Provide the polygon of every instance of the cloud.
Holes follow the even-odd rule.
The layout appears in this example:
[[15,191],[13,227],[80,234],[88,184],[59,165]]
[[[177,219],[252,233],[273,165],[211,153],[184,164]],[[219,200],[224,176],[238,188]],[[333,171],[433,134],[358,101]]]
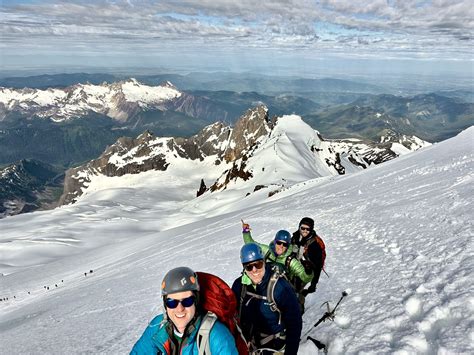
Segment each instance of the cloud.
[[11,53],[18,49],[41,47],[56,51],[83,48],[99,53],[101,49],[124,52],[141,48],[145,50],[172,50],[208,48],[259,49],[332,50],[331,46],[336,46],[338,51],[346,49],[351,52],[355,50],[373,52],[388,50],[425,53],[431,51],[435,56],[444,51],[471,56],[474,21],[474,10],[470,0],[434,0],[430,1],[410,0],[321,0],[317,1],[301,0],[260,1],[250,0],[197,0],[153,1],[142,0],[52,1],[23,2],[19,0],[12,4],[2,3],[0,8],[2,19],[1,33],[2,39],[2,49]]

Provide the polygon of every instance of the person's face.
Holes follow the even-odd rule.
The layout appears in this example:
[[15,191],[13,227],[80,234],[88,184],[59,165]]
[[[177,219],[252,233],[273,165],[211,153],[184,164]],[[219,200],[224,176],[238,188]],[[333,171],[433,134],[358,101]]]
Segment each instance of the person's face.
[[310,227],[308,225],[302,224],[299,229],[300,233],[300,234],[303,238],[307,237],[310,233]]
[[249,277],[251,280],[253,284],[259,284],[262,280],[265,274],[265,264],[263,260],[259,260],[257,261],[251,262],[244,265],[245,271],[245,272]]
[[286,242],[280,241],[275,241],[275,251],[278,256],[279,256],[286,252],[288,248],[288,244]]
[[[196,307],[194,303],[190,307],[186,307],[181,303],[186,303],[190,301],[185,299],[195,296],[191,291],[185,291],[167,295],[167,299],[183,301],[179,302],[176,308],[171,308],[167,306],[165,301],[166,311],[170,320],[172,321],[176,328],[180,333],[183,333],[188,323],[192,320],[194,316],[196,311]],[[171,304],[176,302],[170,301]]]

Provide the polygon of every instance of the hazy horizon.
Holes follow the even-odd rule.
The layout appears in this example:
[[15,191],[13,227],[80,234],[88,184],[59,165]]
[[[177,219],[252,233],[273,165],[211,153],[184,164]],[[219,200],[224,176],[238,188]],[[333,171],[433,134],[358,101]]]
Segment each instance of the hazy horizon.
[[96,0],[53,1],[49,0],[11,0],[0,5],[2,20],[0,50],[0,76],[7,76],[81,72],[116,72],[145,73],[153,71],[180,73],[218,71],[259,73],[275,76],[325,77],[358,76],[377,78],[417,75],[438,78],[456,78],[473,81],[474,76],[473,24],[474,10],[468,0],[443,1],[373,1],[335,0],[309,1],[305,0],[256,2],[252,1],[204,0],[184,0],[157,2],[142,0],[114,1]]

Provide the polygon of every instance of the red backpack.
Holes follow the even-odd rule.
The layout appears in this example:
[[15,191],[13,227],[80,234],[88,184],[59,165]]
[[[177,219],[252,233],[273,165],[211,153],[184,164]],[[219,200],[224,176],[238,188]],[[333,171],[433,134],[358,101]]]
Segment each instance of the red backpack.
[[211,329],[216,319],[216,318],[226,326],[234,336],[239,355],[249,355],[249,350],[238,323],[238,319],[237,300],[232,290],[225,281],[214,275],[202,272],[197,272],[200,289],[199,293],[200,299],[200,304],[204,310],[208,312],[201,324],[198,334],[198,342],[199,354],[210,354],[209,335]]
[[305,248],[305,255],[307,252],[307,250],[310,244],[314,243],[312,242],[317,242],[322,251],[322,255],[321,262],[323,271],[324,269],[325,261],[326,257],[325,244],[321,237],[316,234],[306,245]]

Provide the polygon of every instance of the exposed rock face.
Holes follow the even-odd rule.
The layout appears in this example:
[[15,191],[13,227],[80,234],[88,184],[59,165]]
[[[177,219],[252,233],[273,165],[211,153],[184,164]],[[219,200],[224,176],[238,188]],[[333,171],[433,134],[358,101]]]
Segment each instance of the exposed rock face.
[[226,188],[229,183],[233,180],[242,179],[245,181],[249,179],[253,176],[250,171],[246,170],[246,166],[245,162],[241,161],[239,163],[235,162],[230,170],[225,171],[223,175],[225,176],[224,181],[220,183],[221,179],[217,180],[210,188],[210,191],[214,191]]
[[224,126],[221,122],[206,127],[196,135],[189,138],[157,138],[151,132],[147,131],[135,139],[124,137],[118,139],[116,143],[108,147],[99,158],[91,161],[84,165],[66,171],[64,190],[60,200],[61,205],[73,202],[81,195],[83,190],[89,184],[91,175],[120,176],[127,174],[135,174],[150,170],[158,170],[165,171],[169,165],[168,158],[173,157],[179,157],[192,160],[201,160],[208,156],[216,155],[216,164],[220,163],[224,151],[228,144],[228,139],[232,128]]
[[0,218],[17,214],[34,211],[34,210],[52,208],[56,206],[55,196],[60,190],[63,177],[59,170],[47,164],[34,160],[22,160],[0,170]]
[[217,155],[218,159],[222,159],[223,152],[229,143],[229,137],[232,132],[232,128],[225,126],[220,121],[204,128],[201,132],[189,138],[175,138],[170,141],[170,148],[175,147],[177,154],[183,158],[198,159],[202,160],[206,156]]
[[66,171],[63,196],[61,196],[60,205],[72,202],[82,193],[82,189],[90,182],[89,175],[93,175],[102,174],[106,176],[121,176],[127,174],[136,174],[144,171],[153,170],[166,170],[168,164],[163,154],[159,154],[151,156],[151,149],[157,147],[162,147],[164,142],[157,142],[153,144],[154,137],[152,133],[147,131],[135,139],[126,137],[119,138],[116,143],[108,147],[104,153],[97,159],[91,161],[84,165]]
[[272,126],[268,119],[268,110],[266,106],[261,105],[255,108],[250,109],[242,116],[236,124],[232,132],[230,139],[231,143],[225,152],[224,157],[227,162],[231,162],[241,158],[247,152],[252,148],[259,138],[267,135],[271,130]]
[[198,197],[205,193],[208,190],[206,185],[205,184],[203,179],[201,179],[200,187],[196,194],[196,197]]

